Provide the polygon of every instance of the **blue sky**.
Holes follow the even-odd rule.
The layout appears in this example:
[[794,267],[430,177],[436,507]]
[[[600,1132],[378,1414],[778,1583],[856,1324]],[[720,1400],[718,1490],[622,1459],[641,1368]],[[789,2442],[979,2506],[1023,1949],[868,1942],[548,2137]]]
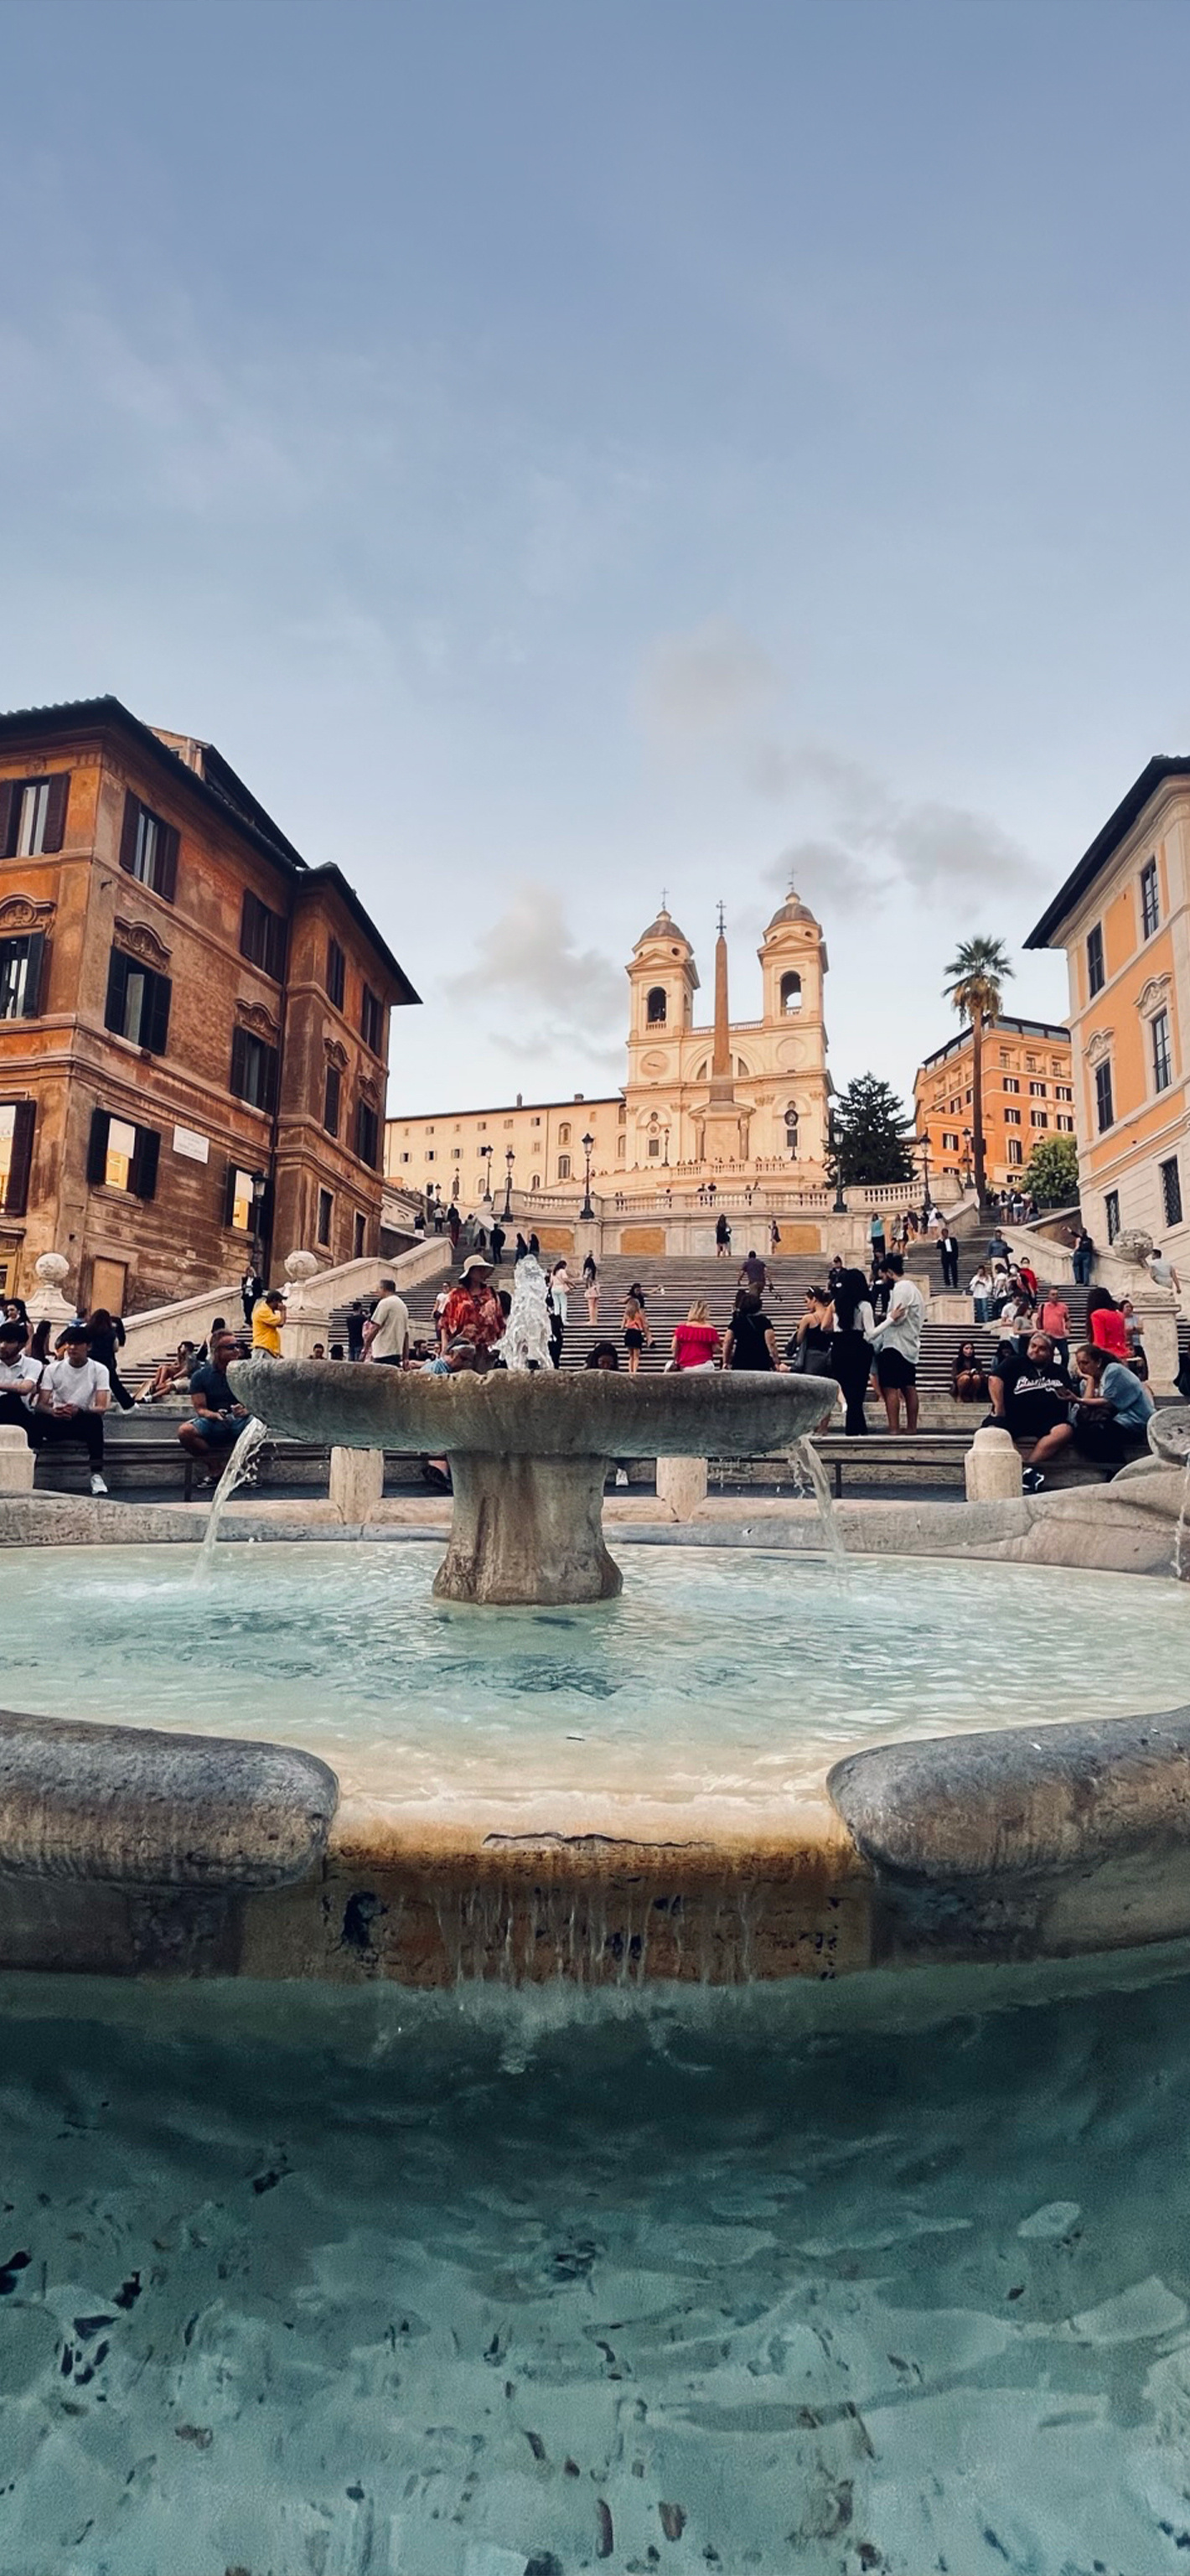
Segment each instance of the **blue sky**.
[[[352,876],[426,999],[393,1030],[392,1110],[612,1087],[622,1074],[623,962],[664,887],[709,976],[715,900],[728,904],[736,1014],[758,1008],[757,936],[793,870],[828,930],[831,1063],[838,1083],[871,1066],[905,1088],[920,1053],[951,1033],[938,988],[955,940],[977,929],[1018,940],[1151,752],[1190,750],[1187,626],[1190,169],[1176,118],[1190,73],[1185,0],[736,0],[447,0],[414,8],[386,0],[8,0],[0,16],[6,147],[0,161],[0,702],[11,707],[113,689],[147,720],[213,738],[311,859],[336,859]],[[1014,1007],[1061,1017],[1064,967],[1019,958]]]

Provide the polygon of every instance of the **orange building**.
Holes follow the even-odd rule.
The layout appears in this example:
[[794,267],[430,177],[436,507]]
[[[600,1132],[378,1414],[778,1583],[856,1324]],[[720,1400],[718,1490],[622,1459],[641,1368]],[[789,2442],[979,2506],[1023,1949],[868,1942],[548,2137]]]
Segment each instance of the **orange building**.
[[31,1294],[37,1255],[53,1249],[69,1258],[68,1293],[80,1303],[131,1311],[236,1279],[251,1254],[310,1247],[328,1264],[379,1251],[388,1010],[418,997],[337,866],[310,867],[212,745],[147,728],[112,697],[0,716],[0,1292]]
[[1025,943],[1030,948],[1063,947],[1068,960],[1082,1213],[1092,1237],[1109,1244],[1122,1229],[1145,1231],[1170,1252],[1176,1265],[1190,1262],[1190,1169],[1187,1164],[1190,1080],[1184,1033],[1190,1025],[1190,758],[1155,757],[1148,764],[1071,873]]
[[[983,1051],[983,1129],[987,1186],[994,1191],[1020,1186],[1034,1145],[1053,1134],[1075,1135],[1071,1040],[1067,1028],[1005,1015],[985,1025]],[[945,1199],[953,1199],[970,1180],[973,1166],[972,1101],[973,1097],[972,1032],[966,1025],[944,1046],[925,1059],[915,1077],[914,1093],[917,1137],[928,1149],[930,1181]]]

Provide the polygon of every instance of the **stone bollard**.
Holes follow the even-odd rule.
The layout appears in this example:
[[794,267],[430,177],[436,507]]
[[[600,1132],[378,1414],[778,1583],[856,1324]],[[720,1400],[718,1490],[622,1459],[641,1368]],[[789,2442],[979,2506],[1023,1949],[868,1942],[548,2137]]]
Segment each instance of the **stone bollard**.
[[356,1526],[368,1520],[383,1494],[384,1451],[333,1446],[330,1455],[329,1500],[346,1524]]
[[18,1425],[0,1425],[0,1494],[28,1494],[34,1489],[34,1453],[23,1430]]
[[706,1499],[708,1487],[707,1463],[705,1458],[670,1455],[657,1458],[656,1487],[658,1502],[669,1506],[678,1522],[692,1521],[700,1504]]
[[977,1430],[964,1461],[966,1500],[972,1502],[1020,1498],[1023,1492],[1022,1463],[1007,1429],[984,1427]]

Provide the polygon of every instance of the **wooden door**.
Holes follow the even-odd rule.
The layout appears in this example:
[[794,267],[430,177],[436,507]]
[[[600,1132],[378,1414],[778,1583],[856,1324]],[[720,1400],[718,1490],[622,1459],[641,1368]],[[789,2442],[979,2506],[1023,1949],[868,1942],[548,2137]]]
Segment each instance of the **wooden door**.
[[115,1317],[122,1317],[128,1270],[127,1264],[104,1258],[96,1257],[92,1265],[91,1292],[90,1302],[91,1310],[104,1308]]

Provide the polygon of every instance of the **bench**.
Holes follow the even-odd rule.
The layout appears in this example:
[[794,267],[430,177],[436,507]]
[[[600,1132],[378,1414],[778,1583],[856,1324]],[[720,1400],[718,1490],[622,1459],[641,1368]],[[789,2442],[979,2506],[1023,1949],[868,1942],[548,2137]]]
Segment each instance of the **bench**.
[[835,1499],[842,1499],[844,1468],[870,1475],[874,1471],[907,1480],[963,1484],[963,1462],[970,1446],[972,1432],[950,1429],[904,1434],[873,1432],[862,1438],[833,1433],[813,1436],[810,1445],[832,1476]]

